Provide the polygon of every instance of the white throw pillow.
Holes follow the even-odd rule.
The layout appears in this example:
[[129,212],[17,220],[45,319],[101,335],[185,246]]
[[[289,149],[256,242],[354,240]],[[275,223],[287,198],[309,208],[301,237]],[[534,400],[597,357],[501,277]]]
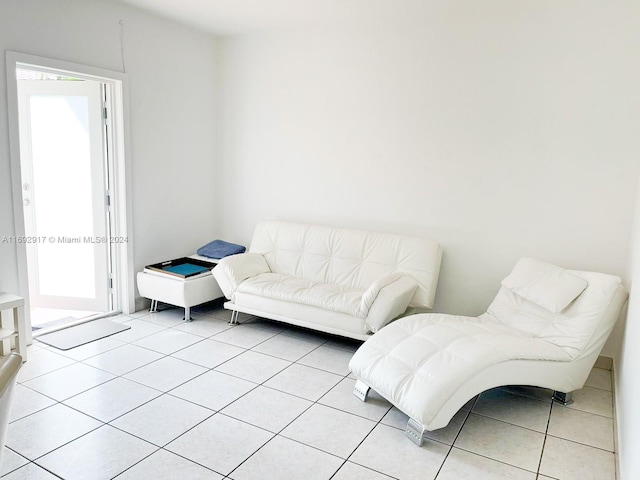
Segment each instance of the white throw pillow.
[[518,262],[509,276],[504,279],[501,283],[503,287],[507,288],[516,294],[554,313],[558,313],[562,311],[585,290],[588,284],[586,280],[570,273],[566,270],[555,265],[529,258],[522,258]]

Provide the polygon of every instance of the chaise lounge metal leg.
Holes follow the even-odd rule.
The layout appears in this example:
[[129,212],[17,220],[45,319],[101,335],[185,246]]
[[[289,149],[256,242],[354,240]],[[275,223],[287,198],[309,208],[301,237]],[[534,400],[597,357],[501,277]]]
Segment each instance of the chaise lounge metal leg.
[[238,324],[239,311],[235,310],[232,310],[231,317],[231,319],[228,324],[231,325],[238,325],[239,323]]
[[426,431],[425,427],[421,424],[410,418],[408,421],[406,428],[406,436],[415,444],[420,447],[423,445],[424,433]]
[[355,385],[354,387],[353,394],[360,400],[364,402],[365,402],[370,389],[370,387],[365,384],[360,380],[357,380]]
[[574,403],[573,398],[573,392],[568,392],[568,393],[556,391],[554,391],[553,398],[554,400],[559,402],[566,406],[571,404]]

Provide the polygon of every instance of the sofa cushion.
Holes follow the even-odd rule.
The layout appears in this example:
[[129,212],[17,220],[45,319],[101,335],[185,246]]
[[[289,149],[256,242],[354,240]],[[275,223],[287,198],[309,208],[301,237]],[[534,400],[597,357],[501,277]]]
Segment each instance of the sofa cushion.
[[434,299],[442,254],[439,244],[431,239],[342,228],[272,221],[258,223],[248,251],[264,255],[271,271],[298,278],[304,278],[324,284],[342,285],[354,289],[364,291],[379,278],[397,272],[401,272],[416,279],[417,286],[410,304],[415,307],[432,308]]
[[586,280],[570,273],[561,267],[529,258],[522,258],[518,262],[509,276],[502,281],[502,286],[509,289],[516,294],[554,313],[558,313],[563,310],[584,291],[587,286]]
[[360,312],[363,291],[353,288],[308,280],[277,273],[264,273],[247,279],[238,286],[237,292],[273,298],[290,302],[304,304],[326,309],[337,312],[346,313],[361,318],[366,317],[366,313]]

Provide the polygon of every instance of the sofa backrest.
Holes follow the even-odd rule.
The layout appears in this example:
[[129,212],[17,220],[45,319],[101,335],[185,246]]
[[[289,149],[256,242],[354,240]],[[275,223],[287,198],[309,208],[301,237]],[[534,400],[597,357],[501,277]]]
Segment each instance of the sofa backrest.
[[[487,315],[500,322],[561,347],[574,358],[589,354],[596,350],[600,351],[607,339],[627,298],[619,277],[601,273],[562,269],[558,267],[531,259],[521,259],[510,276],[505,279],[496,297],[488,308]],[[583,290],[579,288],[558,303],[559,294],[566,286],[565,280],[572,278],[584,284]],[[516,284],[507,280],[517,277]]]
[[396,272],[401,272],[414,278],[419,284],[411,302],[410,306],[432,308],[439,274],[442,252],[438,243],[430,239],[342,228],[275,221],[264,221],[257,225],[248,251],[263,254],[272,271],[300,278],[365,290],[378,278]]

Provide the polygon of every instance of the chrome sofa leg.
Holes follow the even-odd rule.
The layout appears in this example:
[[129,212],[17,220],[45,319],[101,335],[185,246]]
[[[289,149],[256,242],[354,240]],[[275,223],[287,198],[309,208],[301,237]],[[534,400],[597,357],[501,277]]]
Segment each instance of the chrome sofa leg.
[[573,398],[573,392],[568,392],[568,393],[556,391],[554,391],[553,398],[556,401],[566,406],[571,404],[574,403]]
[[191,316],[191,312],[190,307],[185,307],[185,314],[183,320],[186,322],[190,322],[193,320]]
[[238,325],[239,323],[238,324],[239,311],[235,310],[232,310],[231,319],[228,324],[231,325]]
[[425,427],[421,424],[410,418],[407,423],[406,430],[406,436],[415,444],[420,447],[423,445],[424,433],[426,431]]
[[158,302],[157,300],[153,300],[152,298],[149,311],[150,313],[154,313],[157,312]]
[[370,387],[365,384],[360,380],[357,380],[355,385],[354,387],[353,394],[360,400],[366,403],[366,399],[368,395],[370,388]]

